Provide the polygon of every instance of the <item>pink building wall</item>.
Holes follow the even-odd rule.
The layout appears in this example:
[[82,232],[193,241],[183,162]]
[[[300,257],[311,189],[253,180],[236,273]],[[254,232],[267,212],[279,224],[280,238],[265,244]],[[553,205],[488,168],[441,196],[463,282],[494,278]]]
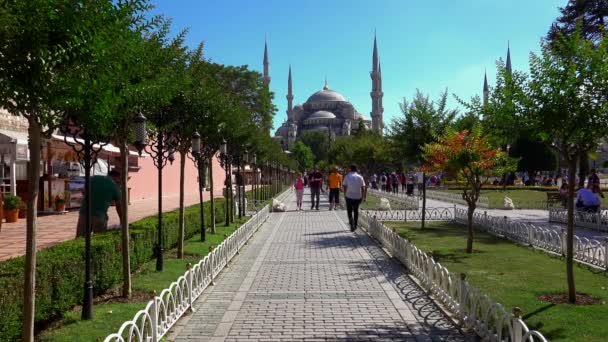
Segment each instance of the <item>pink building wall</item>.
[[[128,183],[131,190],[131,201],[134,201],[151,198],[156,198],[158,193],[158,172],[154,164],[151,155],[139,158],[138,163],[140,167],[139,171],[129,173],[131,178]],[[176,152],[173,164],[168,163],[163,169],[163,196],[175,196],[179,195],[180,174],[180,155]],[[198,194],[197,170],[193,162],[188,158],[186,158],[185,173],[185,193],[187,197],[190,194]],[[225,172],[221,167],[217,158],[213,158],[213,167],[214,191],[217,196],[221,196],[225,177]]]

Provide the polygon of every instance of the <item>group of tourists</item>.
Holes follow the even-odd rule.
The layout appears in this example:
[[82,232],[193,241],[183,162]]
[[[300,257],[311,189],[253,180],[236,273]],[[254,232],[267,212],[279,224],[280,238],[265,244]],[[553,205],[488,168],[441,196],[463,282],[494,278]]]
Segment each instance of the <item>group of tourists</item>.
[[[598,212],[601,205],[601,202],[604,197],[600,184],[600,179],[595,169],[592,169],[590,174],[587,179],[586,187],[580,187],[576,193],[576,200],[575,205],[577,210],[588,212]],[[567,205],[568,193],[568,184],[564,181],[560,188],[560,194],[562,195],[564,207]]]
[[[297,210],[302,210],[304,187],[309,186],[311,195],[311,210],[319,210],[320,196],[321,191],[329,193],[329,210],[336,210],[340,205],[340,192],[344,192],[346,206],[349,223],[351,231],[355,231],[358,224],[358,209],[361,202],[365,201],[366,193],[366,185],[363,177],[359,174],[355,165],[350,165],[348,173],[343,177],[338,168],[334,168],[330,174],[325,178],[316,166],[308,175],[301,174],[296,178],[294,186],[296,193]],[[322,188],[325,182],[325,189]]]
[[[385,172],[380,174],[380,177],[373,173],[369,178],[369,183],[372,188],[386,192],[399,193],[399,191],[405,192],[409,195],[413,195],[414,185],[417,184],[413,175],[409,175],[404,172],[394,171],[396,172]],[[438,175],[433,175],[429,180],[429,182],[432,177],[433,185],[440,185],[440,179]]]

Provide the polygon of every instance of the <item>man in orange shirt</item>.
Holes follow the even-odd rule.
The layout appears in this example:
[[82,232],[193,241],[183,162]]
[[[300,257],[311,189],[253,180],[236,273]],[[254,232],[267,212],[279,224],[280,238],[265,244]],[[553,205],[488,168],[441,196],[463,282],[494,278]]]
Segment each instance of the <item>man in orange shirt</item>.
[[335,210],[339,203],[339,198],[340,190],[342,183],[342,175],[338,173],[338,169],[334,168],[333,172],[328,176],[329,200],[329,210]]

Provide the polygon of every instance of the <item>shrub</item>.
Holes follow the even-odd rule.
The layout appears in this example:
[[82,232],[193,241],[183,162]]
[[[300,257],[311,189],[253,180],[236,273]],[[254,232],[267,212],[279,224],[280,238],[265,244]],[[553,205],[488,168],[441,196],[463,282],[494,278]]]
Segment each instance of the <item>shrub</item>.
[[[38,330],[47,323],[60,318],[64,312],[81,303],[83,295],[84,271],[84,251],[85,239],[77,238],[40,251],[37,255],[36,290],[36,326]],[[2,320],[0,327],[0,340],[5,341],[19,340],[22,317],[24,256],[0,262],[0,316]],[[110,231],[103,234],[94,235],[91,240],[92,256],[92,267],[95,295],[100,295],[122,282],[121,243],[120,231]],[[131,266],[133,271],[154,256],[154,249],[157,239],[156,216],[142,219],[130,225],[131,243]],[[166,248],[176,247],[178,236],[178,211],[163,214],[163,233]],[[198,204],[185,209],[185,237],[190,238],[200,231],[200,213]],[[224,199],[216,199],[216,221],[220,223],[224,215]],[[204,204],[206,222],[209,223],[210,202]]]
[[3,204],[3,208],[8,210],[19,209],[21,204],[21,197],[8,194],[4,196]]

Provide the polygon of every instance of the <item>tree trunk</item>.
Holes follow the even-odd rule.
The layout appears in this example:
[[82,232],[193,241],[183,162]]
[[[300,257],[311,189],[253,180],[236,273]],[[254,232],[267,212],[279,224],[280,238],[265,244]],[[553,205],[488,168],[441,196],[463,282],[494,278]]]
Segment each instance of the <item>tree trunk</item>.
[[568,298],[570,303],[574,304],[576,301],[576,293],[573,264],[573,242],[574,214],[575,177],[576,173],[576,159],[569,161],[569,180],[571,180],[568,185],[568,206],[567,221],[566,254],[566,268],[568,288]]
[[422,190],[423,194],[422,205],[421,227],[421,229],[424,229],[425,228],[426,208],[426,175],[423,171],[423,179]]
[[214,190],[213,167],[213,155],[210,155],[209,158],[209,183],[210,191],[210,218],[211,230],[214,235],[216,232],[216,220],[215,203]]
[[34,342],[35,303],[36,247],[37,213],[37,202],[39,189],[41,147],[41,126],[34,120],[29,120],[28,134],[29,134],[28,146],[30,154],[30,160],[27,172],[28,176],[28,188],[29,196],[27,202],[26,247],[25,264],[23,317],[22,336],[22,341],[29,342]]
[[586,176],[588,173],[589,169],[589,165],[587,153],[580,153],[579,158],[579,181],[578,186],[580,187],[584,187],[585,185]]
[[467,242],[466,253],[472,253],[473,251],[474,232],[473,219],[474,212],[476,208],[476,207],[475,203],[471,204],[470,202],[468,206],[467,217],[467,228],[468,232],[467,237]]
[[179,213],[179,226],[177,256],[178,259],[183,259],[184,255],[184,243],[185,229],[184,214],[185,210],[184,205],[184,192],[185,174],[186,152],[180,150],[180,182]]
[[128,214],[129,201],[128,192],[128,159],[129,151],[127,145],[124,143],[119,143],[120,148],[121,170],[120,169],[121,177],[121,195],[122,199],[120,203],[122,215],[120,224],[122,228],[122,253],[123,275],[123,285],[122,296],[125,298],[130,298],[132,291],[130,265],[130,238]]

